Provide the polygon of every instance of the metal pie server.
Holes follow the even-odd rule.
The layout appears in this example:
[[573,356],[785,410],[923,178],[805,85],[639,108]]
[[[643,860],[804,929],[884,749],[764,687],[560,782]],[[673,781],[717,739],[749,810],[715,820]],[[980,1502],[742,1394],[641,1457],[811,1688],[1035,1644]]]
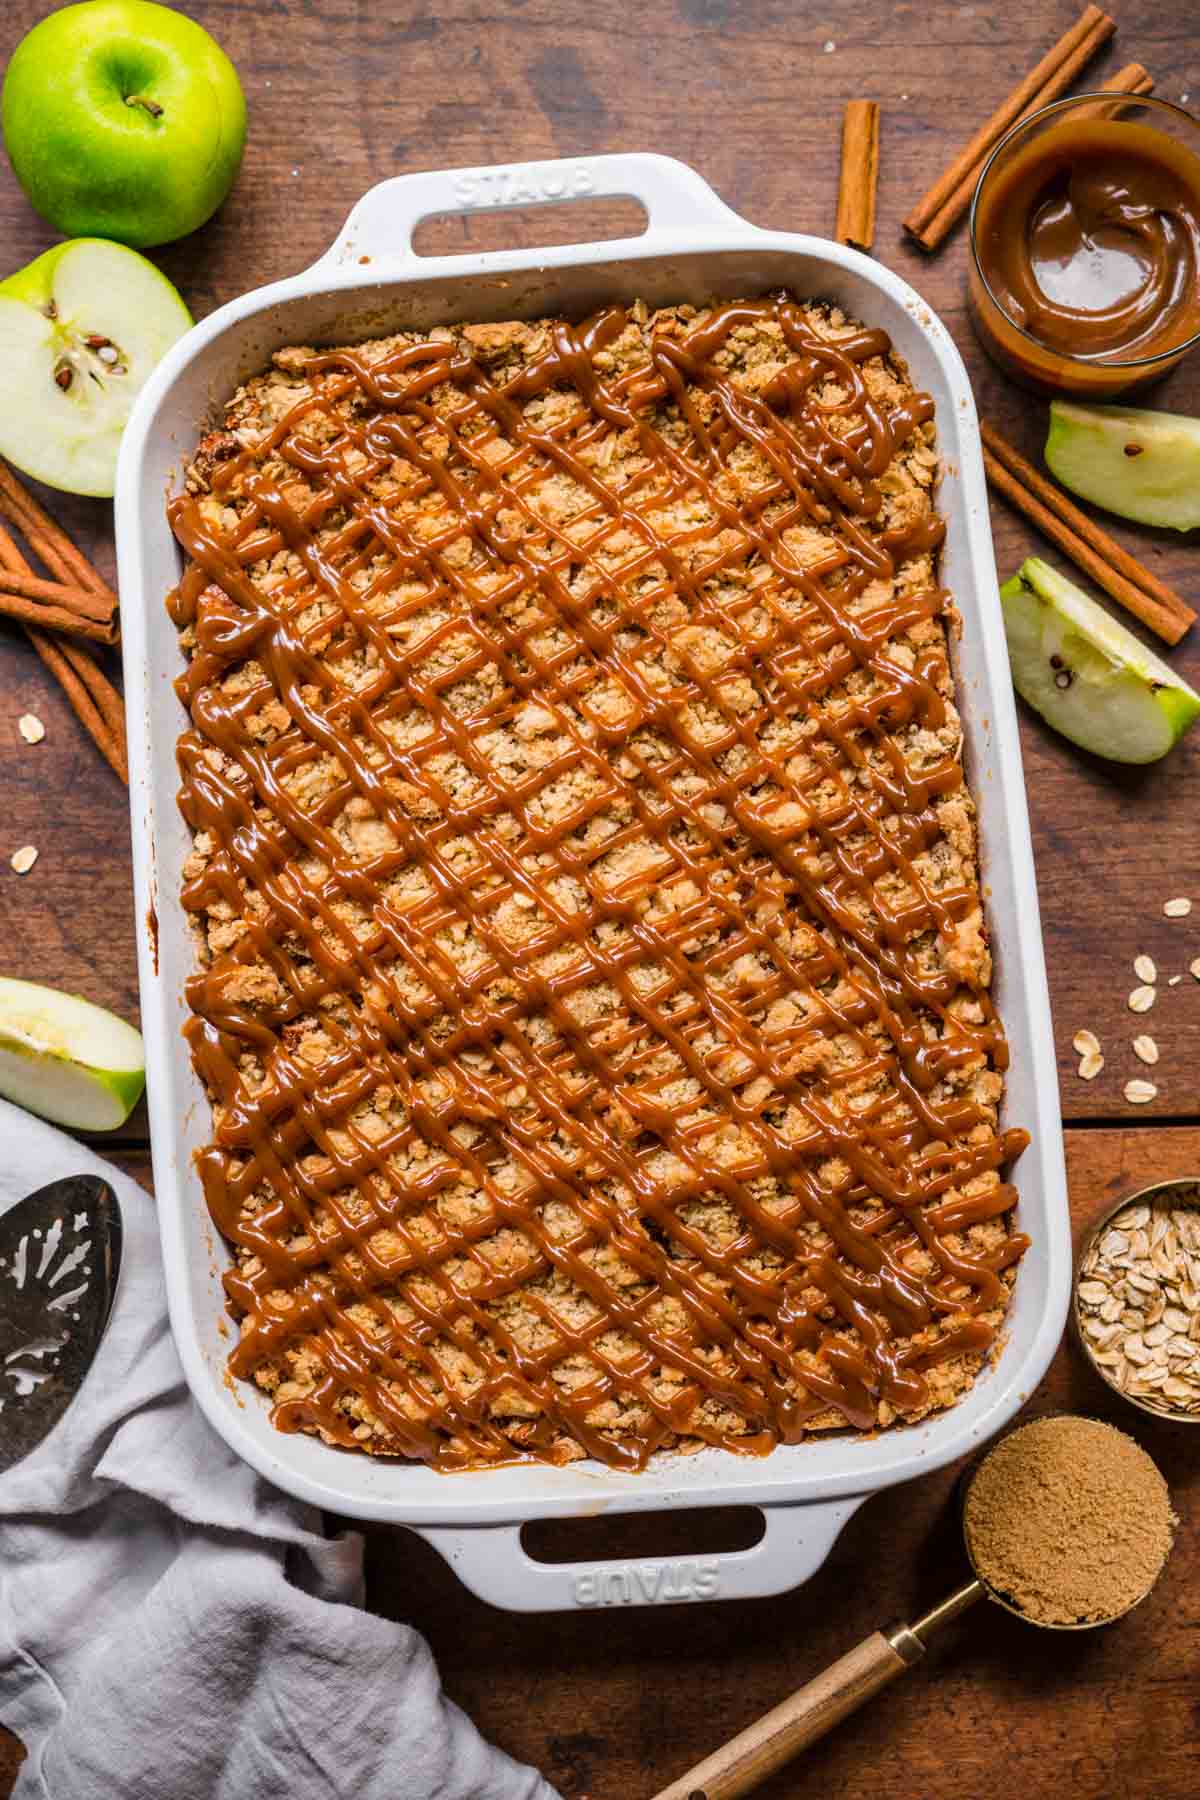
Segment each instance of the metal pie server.
[[120,1267],[122,1228],[118,1202],[112,1187],[98,1176],[62,1177],[16,1203],[0,1217],[0,1474],[35,1449],[62,1417],[84,1381],[109,1320]]

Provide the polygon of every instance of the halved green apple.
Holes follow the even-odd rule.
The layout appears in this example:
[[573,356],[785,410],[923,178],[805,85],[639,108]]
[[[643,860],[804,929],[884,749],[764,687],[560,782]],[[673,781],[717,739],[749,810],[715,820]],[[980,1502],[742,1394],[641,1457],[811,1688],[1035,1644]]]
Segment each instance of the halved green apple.
[[135,398],[163,354],[193,323],[180,294],[148,260],[129,248],[100,239],[80,238],[58,245],[0,283],[0,453],[24,472],[59,489],[95,496],[112,495],[120,439]]
[[1084,749],[1119,763],[1145,764],[1163,757],[1200,713],[1200,696],[1178,678],[1174,671],[1085,592],[1042,560],[1031,557],[1000,590],[1014,685],[1019,693],[1055,729]]
[[140,1033],[110,1012],[72,994],[22,980],[0,977],[0,1093],[36,1114],[73,1129],[112,1130],[123,1123],[139,1100],[145,1081],[144,1050]]
[[1046,464],[1063,485],[1084,498],[1124,518],[1149,525],[1185,531],[1200,525],[1200,419],[1156,411],[1112,405],[1088,405],[1057,399],[1051,403],[1049,430],[1044,452]]

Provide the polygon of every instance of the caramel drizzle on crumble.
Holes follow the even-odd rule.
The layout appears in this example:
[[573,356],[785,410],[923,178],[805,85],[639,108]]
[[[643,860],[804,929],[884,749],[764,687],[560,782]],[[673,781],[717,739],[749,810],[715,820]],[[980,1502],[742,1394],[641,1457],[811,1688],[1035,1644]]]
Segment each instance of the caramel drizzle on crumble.
[[[930,1368],[989,1347],[1024,1240],[1005,1227],[981,1250],[970,1227],[1007,1218],[1015,1194],[992,1173],[1023,1145],[955,1073],[1006,1067],[1006,1046],[982,974],[927,955],[980,916],[973,868],[933,881],[939,803],[964,788],[953,720],[939,587],[897,585],[896,571],[941,540],[931,512],[888,528],[879,479],[933,407],[916,393],[888,409],[873,396],[862,365],[890,351],[881,331],[820,332],[784,294],[653,333],[632,368],[605,355],[630,318],[613,308],[578,326],[549,321],[541,350],[511,372],[493,373],[467,333],[299,356],[301,398],[211,470],[212,507],[188,492],[169,511],[190,564],[171,607],[194,641],[180,691],[192,720],[179,745],[184,817],[210,850],[184,890],[190,912],[223,905],[243,929],[190,980],[188,1042],[215,1105],[215,1137],[198,1159],[212,1215],[240,1256],[226,1283],[242,1329],[231,1367],[243,1376],[301,1358],[311,1374],[302,1392],[277,1396],[276,1423],[451,1469],[586,1454],[629,1469],[679,1439],[761,1452],[830,1420],[860,1429],[928,1407]],[[739,330],[767,325],[782,334],[782,366],[758,389],[729,372]],[[547,741],[536,768],[492,754],[503,731]],[[367,855],[349,849],[337,823],[349,815],[380,824]],[[538,497],[559,476],[573,497],[569,518],[550,517]],[[738,1223],[718,1242],[695,1211],[712,1201]],[[791,534],[811,526],[825,535],[822,555],[801,560]],[[315,804],[296,794],[306,769],[334,770]],[[316,1020],[325,1049],[308,1058],[300,1023]],[[454,695],[486,676],[483,702],[463,710]],[[253,573],[286,551],[286,579]],[[270,705],[283,708],[277,735],[259,729]]]

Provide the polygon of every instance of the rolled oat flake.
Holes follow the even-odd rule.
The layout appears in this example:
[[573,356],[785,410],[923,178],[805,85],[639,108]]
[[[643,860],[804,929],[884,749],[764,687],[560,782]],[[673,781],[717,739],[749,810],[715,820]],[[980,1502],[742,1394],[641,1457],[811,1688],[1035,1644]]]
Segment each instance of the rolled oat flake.
[[974,1569],[986,1586],[1036,1624],[1065,1626],[1101,1623],[1119,1617],[1147,1593],[1159,1575],[1171,1547],[1176,1520],[1165,1481],[1150,1457],[1126,1433],[1099,1421],[1069,1414],[1037,1419],[1004,1437],[981,1463],[968,1488],[964,1508],[964,1532]]

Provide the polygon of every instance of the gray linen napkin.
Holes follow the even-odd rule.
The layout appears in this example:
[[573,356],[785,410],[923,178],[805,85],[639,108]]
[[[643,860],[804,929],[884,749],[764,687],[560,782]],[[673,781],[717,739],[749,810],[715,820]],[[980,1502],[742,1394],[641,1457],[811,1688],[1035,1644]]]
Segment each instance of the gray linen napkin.
[[428,1647],[417,1633],[364,1612],[361,1537],[323,1538],[317,1514],[265,1484],[218,1439],[190,1398],[168,1329],[153,1203],[136,1184],[52,1128],[0,1100],[0,1211],[59,1175],[94,1172],[110,1180],[120,1199],[125,1237],[120,1285],[109,1329],[80,1395],[43,1444],[0,1478],[0,1721],[21,1737],[28,1750],[13,1800],[508,1800],[556,1800],[551,1786],[490,1746],[442,1692]]

